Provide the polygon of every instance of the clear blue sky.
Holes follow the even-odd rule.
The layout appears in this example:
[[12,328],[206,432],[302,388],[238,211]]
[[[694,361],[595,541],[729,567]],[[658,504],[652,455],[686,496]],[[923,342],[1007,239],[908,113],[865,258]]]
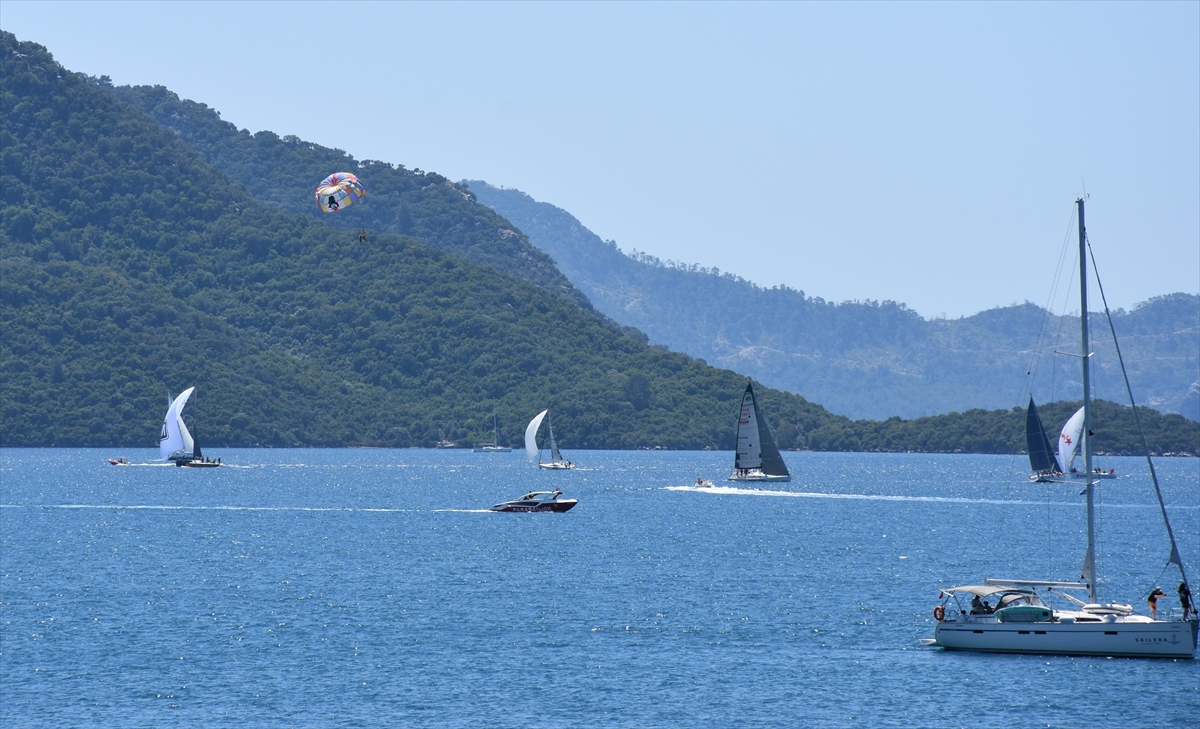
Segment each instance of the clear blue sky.
[[786,284],[829,300],[890,299],[907,303],[925,316],[957,316],[1028,299],[1044,305],[1076,196],[1087,186],[1089,231],[1112,304],[1125,307],[1175,290],[1200,293],[1200,3],[610,3],[35,3],[3,0],[0,27],[46,46],[68,68],[130,84],[159,84],[214,108],[239,127],[299,136],[355,155],[516,188],[566,209],[602,237],[661,257],[719,267],[764,285]]

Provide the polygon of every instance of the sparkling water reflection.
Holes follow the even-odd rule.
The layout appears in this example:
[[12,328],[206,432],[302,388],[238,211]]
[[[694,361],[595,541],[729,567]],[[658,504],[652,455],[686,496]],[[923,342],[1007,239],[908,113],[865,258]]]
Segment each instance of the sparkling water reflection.
[[[450,450],[226,450],[218,470],[107,466],[105,451],[0,450],[0,723],[6,726],[385,725],[478,726],[878,726],[983,725],[1126,726],[1152,714],[1156,725],[1193,725],[1200,714],[1200,663],[1191,662],[951,654],[921,648],[939,588],[990,576],[1073,579],[1083,556],[1083,514],[1078,487],[1028,484],[1018,458],[961,455],[785,453],[795,480],[761,489],[727,487],[731,453],[576,452],[577,472],[538,472],[522,456]],[[1104,596],[1144,606],[1144,594],[1158,581],[1173,594],[1157,507],[1137,459],[1104,459],[1126,476],[1101,486],[1100,566]],[[1200,574],[1200,459],[1165,459],[1157,463],[1190,575]],[[581,503],[568,514],[494,514],[486,507],[526,491],[556,487]],[[151,461],[153,452],[126,452],[133,461]]]

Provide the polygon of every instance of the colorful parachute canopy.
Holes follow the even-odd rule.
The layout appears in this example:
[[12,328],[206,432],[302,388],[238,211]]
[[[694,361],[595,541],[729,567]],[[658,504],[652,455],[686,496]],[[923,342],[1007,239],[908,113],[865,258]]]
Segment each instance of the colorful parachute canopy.
[[320,183],[315,194],[316,202],[321,211],[326,213],[335,212],[351,205],[363,202],[366,196],[365,190],[354,174],[341,172],[329,176]]

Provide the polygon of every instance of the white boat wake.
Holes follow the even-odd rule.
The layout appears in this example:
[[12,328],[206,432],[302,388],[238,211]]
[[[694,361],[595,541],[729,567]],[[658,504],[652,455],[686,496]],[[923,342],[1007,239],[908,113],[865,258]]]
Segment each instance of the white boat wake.
[[188,505],[100,505],[78,504],[0,504],[0,509],[10,509],[27,508],[31,509],[98,510],[150,510],[173,511],[252,511],[279,512],[286,511],[309,512],[358,512],[407,513],[421,510],[415,509],[324,507],[274,507],[234,506],[216,505],[210,506]]
[[[743,488],[727,486],[667,486],[664,490],[677,491],[685,491],[725,495],[777,497],[886,501],[1008,505],[1051,506],[1072,507],[1078,505],[1073,502],[1054,502],[1021,500],[979,499],[959,497],[905,496],[809,492],[797,492],[776,490]],[[1150,508],[1154,505],[1140,504],[1108,504],[1108,508]]]

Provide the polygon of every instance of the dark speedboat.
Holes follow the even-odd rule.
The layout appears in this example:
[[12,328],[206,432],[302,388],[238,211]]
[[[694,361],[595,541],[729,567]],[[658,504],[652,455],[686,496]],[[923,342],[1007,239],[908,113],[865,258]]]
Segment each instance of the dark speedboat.
[[520,498],[515,500],[500,503],[493,506],[491,510],[499,512],[566,512],[578,504],[576,499],[561,499],[561,490],[557,489],[553,491],[539,491],[529,492]]

